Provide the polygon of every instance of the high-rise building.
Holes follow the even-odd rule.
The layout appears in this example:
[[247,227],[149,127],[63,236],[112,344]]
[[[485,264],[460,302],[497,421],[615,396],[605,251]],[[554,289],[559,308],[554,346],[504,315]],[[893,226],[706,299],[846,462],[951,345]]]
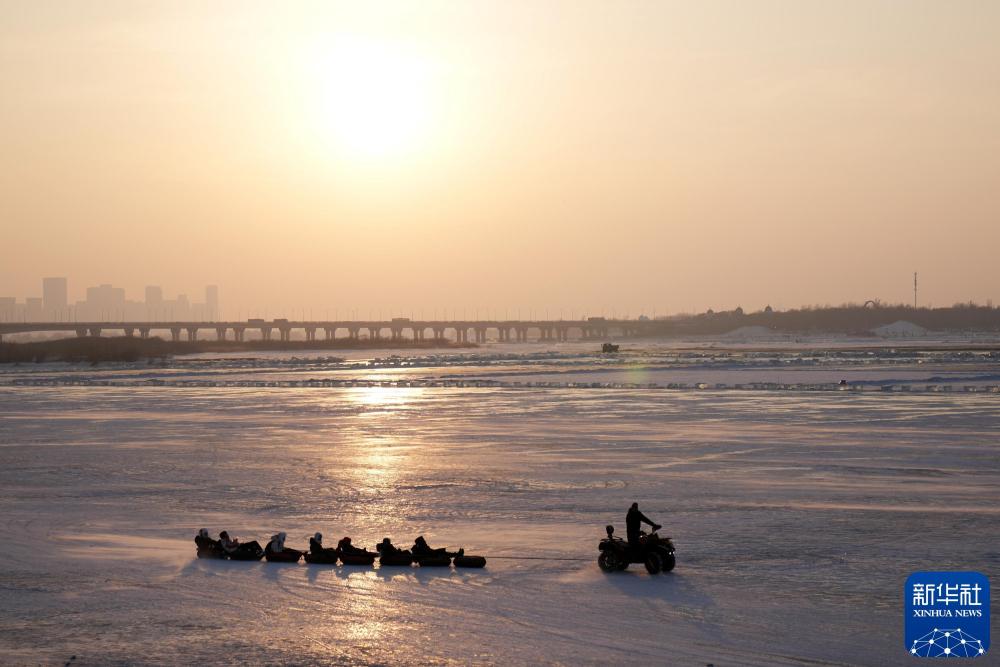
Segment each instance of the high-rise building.
[[16,297],[0,297],[0,321],[12,321],[16,319]]
[[111,321],[122,318],[125,310],[125,288],[116,288],[109,284],[104,284],[97,287],[87,288],[87,298],[85,309],[90,317],[94,319]]
[[145,286],[145,302],[147,306],[155,306],[161,304],[163,301],[163,291],[161,286]]
[[218,288],[216,285],[210,285],[206,287],[206,314],[209,320],[217,320],[219,316],[219,311]]
[[43,314],[43,298],[37,297],[29,297],[25,299],[25,308],[24,317],[26,321],[40,321],[44,319]]
[[147,320],[155,320],[162,319],[165,315],[167,309],[164,306],[163,292],[162,287],[150,285],[145,287],[144,313]]
[[56,316],[65,313],[68,306],[68,299],[67,278],[63,277],[49,277],[43,279],[42,283],[43,291],[43,308],[46,314],[52,316]]

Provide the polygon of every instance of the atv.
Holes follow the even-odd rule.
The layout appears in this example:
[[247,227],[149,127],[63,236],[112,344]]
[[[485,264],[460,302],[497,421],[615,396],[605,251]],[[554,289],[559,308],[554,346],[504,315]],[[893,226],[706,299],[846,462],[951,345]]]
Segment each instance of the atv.
[[672,571],[676,565],[675,549],[669,537],[660,537],[656,532],[661,526],[655,526],[652,534],[640,533],[640,542],[637,548],[633,548],[623,539],[614,536],[614,526],[606,526],[607,538],[600,540],[598,564],[603,572],[623,571],[632,563],[643,563],[650,574]]

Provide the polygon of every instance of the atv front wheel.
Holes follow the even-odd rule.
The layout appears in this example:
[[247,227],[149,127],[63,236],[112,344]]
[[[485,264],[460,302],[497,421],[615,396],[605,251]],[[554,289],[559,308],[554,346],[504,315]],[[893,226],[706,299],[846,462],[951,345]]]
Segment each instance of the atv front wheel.
[[675,555],[671,553],[663,558],[662,571],[665,572],[669,572],[673,570],[676,564]]
[[620,565],[619,560],[615,553],[611,551],[602,551],[598,559],[598,564],[601,570],[605,572],[612,572],[620,569]]
[[654,575],[659,573],[663,567],[662,559],[660,555],[654,552],[647,554],[644,564],[647,570],[650,574]]

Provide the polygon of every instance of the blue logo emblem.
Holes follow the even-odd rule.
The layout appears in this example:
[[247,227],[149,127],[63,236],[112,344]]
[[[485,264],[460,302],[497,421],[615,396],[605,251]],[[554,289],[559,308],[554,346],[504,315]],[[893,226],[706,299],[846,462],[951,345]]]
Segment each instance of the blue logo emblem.
[[906,581],[904,588],[905,620],[905,645],[908,653],[917,657],[963,658],[984,656],[989,649],[990,637],[990,613],[989,580],[978,572],[914,572]]

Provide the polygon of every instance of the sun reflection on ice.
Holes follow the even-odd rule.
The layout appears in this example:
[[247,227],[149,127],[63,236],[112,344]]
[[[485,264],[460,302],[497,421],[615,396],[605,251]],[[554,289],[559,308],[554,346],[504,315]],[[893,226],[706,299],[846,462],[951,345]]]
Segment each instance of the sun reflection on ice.
[[426,390],[422,388],[376,387],[367,387],[348,390],[344,395],[349,403],[359,407],[368,408],[382,408],[407,407],[417,399],[422,397]]

